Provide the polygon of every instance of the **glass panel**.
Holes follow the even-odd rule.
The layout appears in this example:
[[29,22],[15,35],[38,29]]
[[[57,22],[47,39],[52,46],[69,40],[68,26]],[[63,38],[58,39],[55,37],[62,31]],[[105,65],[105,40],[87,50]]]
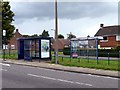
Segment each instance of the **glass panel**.
[[24,59],[27,60],[31,60],[32,59],[31,54],[31,48],[32,50],[31,46],[32,42],[31,40],[25,40],[24,43]]
[[39,57],[39,40],[32,40],[32,45],[31,43],[32,51],[32,57],[35,57],[33,58],[38,57]]

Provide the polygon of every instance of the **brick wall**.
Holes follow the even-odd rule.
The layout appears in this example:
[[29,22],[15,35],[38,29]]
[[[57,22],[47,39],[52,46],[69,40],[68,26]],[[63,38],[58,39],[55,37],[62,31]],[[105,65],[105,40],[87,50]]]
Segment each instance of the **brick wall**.
[[120,45],[120,41],[116,41],[116,36],[115,35],[113,36],[108,36],[108,41],[105,41],[99,42],[101,47],[111,47],[115,48],[116,46]]
[[[9,49],[16,49],[17,51],[18,47],[17,48],[18,44],[17,46],[17,40],[18,38],[22,38],[22,36],[19,32],[17,28],[16,31],[11,39],[10,38],[9,45]],[[14,48],[12,47],[14,44]]]

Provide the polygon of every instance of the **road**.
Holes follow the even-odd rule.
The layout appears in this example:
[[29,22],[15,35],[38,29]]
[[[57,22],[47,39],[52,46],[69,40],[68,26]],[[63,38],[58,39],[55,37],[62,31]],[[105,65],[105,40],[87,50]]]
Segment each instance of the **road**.
[[2,64],[2,69],[0,69],[2,72],[2,88],[118,88],[118,78],[117,78],[102,76],[87,74],[77,73],[62,71],[55,70],[42,68],[36,67],[25,66],[10,64]]

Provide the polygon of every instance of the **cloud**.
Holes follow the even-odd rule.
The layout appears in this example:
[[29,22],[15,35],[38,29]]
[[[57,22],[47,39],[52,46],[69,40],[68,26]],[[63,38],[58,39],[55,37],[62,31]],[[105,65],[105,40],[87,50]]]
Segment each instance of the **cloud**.
[[[58,5],[58,17],[61,19],[71,19],[71,20],[83,18],[90,17],[88,18],[93,18],[104,17],[102,16],[109,14],[118,12],[117,11],[117,3],[109,2],[59,2]],[[35,18],[41,20],[47,20],[54,19],[54,3],[52,2],[11,2],[12,9],[15,14],[15,19],[19,20],[20,18],[20,20]]]
[[12,3],[11,5],[13,6],[12,9],[13,10],[15,14],[15,18],[20,19],[29,19],[33,18],[42,19],[49,18],[47,19],[53,18],[54,15],[53,6],[52,4],[54,4],[49,2],[50,3],[45,3],[41,2],[43,3],[38,2],[40,3],[36,2],[14,2],[14,4]]
[[92,18],[96,18],[103,17],[103,16],[108,14],[117,12],[117,10],[116,6],[111,6],[111,3],[109,2],[110,3],[106,2],[80,2],[78,3],[74,2],[72,3],[63,3],[59,4],[58,11],[59,9],[59,17],[61,18],[74,19],[85,18],[87,17]]

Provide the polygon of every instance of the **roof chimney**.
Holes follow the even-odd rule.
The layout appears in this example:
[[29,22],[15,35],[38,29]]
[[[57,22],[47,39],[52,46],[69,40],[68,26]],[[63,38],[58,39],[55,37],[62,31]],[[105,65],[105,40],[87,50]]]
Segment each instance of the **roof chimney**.
[[16,29],[16,32],[18,32],[18,29]]
[[104,24],[100,24],[100,28],[103,28],[104,26]]

